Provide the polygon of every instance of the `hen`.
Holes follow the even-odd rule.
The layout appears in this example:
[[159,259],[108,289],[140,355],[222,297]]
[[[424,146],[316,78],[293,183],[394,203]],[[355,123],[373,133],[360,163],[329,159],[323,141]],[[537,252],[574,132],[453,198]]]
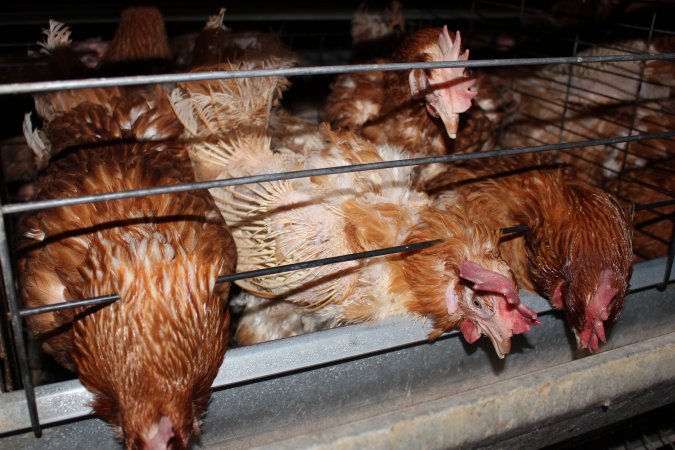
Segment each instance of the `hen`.
[[[490,336],[500,357],[509,351],[511,336],[528,330],[536,321],[536,314],[519,302],[511,273],[496,251],[498,231],[466,219],[456,207],[443,212],[431,208],[428,196],[411,188],[410,169],[396,170],[263,183],[211,190],[238,243],[240,270],[244,271],[444,237],[446,242],[429,250],[370,261],[349,262],[237,282],[246,292],[235,301],[244,312],[236,333],[238,343],[249,344],[344,324],[380,319],[395,314],[427,315],[434,323],[434,336],[458,325],[469,342],[474,342],[482,334]],[[408,156],[394,147],[374,145],[348,132],[337,132],[272,110],[287,82],[284,78],[266,77],[246,80],[233,79],[180,84],[171,95],[172,104],[185,129],[197,178],[203,180],[395,159]],[[218,65],[228,71],[237,61]],[[269,58],[255,64],[270,64]]]
[[[459,122],[459,115],[470,108],[472,99],[477,94],[472,88],[475,82],[473,78],[466,76],[464,68],[440,68],[436,69],[387,72],[371,72],[343,75],[339,76],[333,85],[324,109],[324,116],[333,126],[359,132],[364,137],[376,143],[389,143],[400,146],[415,154],[445,154],[452,145],[450,140],[456,138]],[[416,62],[468,60],[468,50],[461,53],[461,38],[459,32],[452,36],[445,27],[441,29],[427,28],[411,34],[400,46],[393,56],[392,61],[381,59],[374,62]]]
[[[237,340],[244,344],[301,333],[309,329],[381,319],[391,315],[409,314],[429,317],[435,326],[432,338],[458,325],[468,341],[473,342],[483,334],[489,335],[500,358],[509,351],[511,336],[528,330],[536,321],[536,314],[520,303],[510,270],[500,257],[497,248],[499,232],[475,221],[467,220],[458,208],[434,209],[427,195],[411,189],[410,169],[391,170],[253,184],[212,190],[212,194],[231,228],[239,251],[240,270],[250,270],[440,238],[445,242],[430,249],[368,261],[348,262],[273,276],[248,279],[237,283],[247,291],[260,297],[281,299],[285,306],[263,309],[257,303],[250,306],[237,330]],[[387,146],[376,146],[349,133],[336,133],[324,126],[318,131],[328,143],[322,150],[301,155],[282,149],[270,150],[270,138],[264,135],[190,145],[192,160],[211,161],[210,177],[215,168],[221,169],[218,178],[238,177],[255,174],[380,161],[405,157],[399,149]],[[291,320],[297,324],[293,330],[288,328]]]
[[[63,365],[77,372],[83,385],[94,393],[93,411],[114,426],[128,449],[186,449],[191,434],[199,429],[199,421],[207,406],[211,385],[223,360],[228,340],[229,317],[226,306],[229,284],[216,285],[217,276],[234,271],[236,260],[234,241],[211,197],[205,192],[188,192],[53,208],[25,215],[19,224],[19,274],[24,304],[31,307],[117,293],[121,299],[113,305],[93,309],[79,308],[33,316],[27,321],[47,352]],[[100,94],[90,89],[54,93],[36,98],[41,111],[48,111],[44,135],[54,148],[68,151],[50,163],[46,173],[37,182],[37,200],[42,200],[194,182],[190,160],[184,146],[175,139],[182,131],[160,90],[111,88]],[[67,36],[55,45],[68,46]]]
[[437,194],[437,204],[458,202],[469,217],[480,217],[490,226],[496,228],[522,223],[530,227],[522,239],[509,240],[501,244],[501,253],[513,271],[520,286],[537,292],[551,301],[554,307],[567,312],[567,321],[576,336],[579,348],[597,352],[606,340],[605,326],[618,318],[627,291],[631,268],[631,233],[628,216],[614,197],[598,188],[574,179],[559,167],[552,165],[539,155],[491,160],[488,166],[474,160],[455,167],[434,180],[432,188]]

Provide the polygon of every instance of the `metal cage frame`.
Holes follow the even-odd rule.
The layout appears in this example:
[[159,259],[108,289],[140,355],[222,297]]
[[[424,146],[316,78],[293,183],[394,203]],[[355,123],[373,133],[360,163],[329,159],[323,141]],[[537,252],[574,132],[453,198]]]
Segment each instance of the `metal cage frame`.
[[[90,418],[85,404],[91,396],[76,380],[34,388],[27,363],[22,318],[54,309],[115,302],[118,298],[114,295],[40,309],[22,309],[17,300],[9,240],[6,231],[7,216],[37,209],[259,182],[424,164],[562,150],[600,145],[609,145],[675,137],[675,131],[636,134],[632,122],[627,136],[496,150],[477,153],[421,158],[211,181],[63,199],[0,205],[0,261],[13,339],[16,345],[23,390],[0,395],[0,441],[30,445],[24,432],[29,426],[37,437],[42,434],[42,426],[63,423],[87,440],[101,431],[101,425]],[[239,389],[242,401],[250,396],[251,385],[280,390],[284,380],[295,377],[299,380],[313,372],[324,378],[332,365],[346,371],[377,359],[403,358],[420,351],[435,355],[440,347],[469,366],[468,373],[477,374],[486,360],[495,362],[483,353],[467,355],[455,332],[448,333],[430,350],[424,350],[428,325],[407,320],[394,320],[381,324],[351,326],[248,347],[229,350],[214,385],[215,392],[211,407],[220,406]],[[632,342],[636,327],[620,322],[612,334],[626,330],[630,338],[612,337],[604,353],[581,359],[568,349],[552,358],[559,366],[545,368],[532,360],[541,357],[542,350],[521,350],[509,379],[480,375],[484,397],[467,398],[463,405],[500,401],[506,409],[523,407],[514,394],[500,395],[497,386],[512,384],[511,390],[532,399],[542,384],[534,371],[525,371],[528,366],[556,374],[562,379],[576,375],[594,387],[602,396],[604,391],[597,378],[604,367],[612,366],[629,355],[656,371],[675,367],[675,357],[663,355],[675,348],[675,329],[644,310],[657,305],[675,317],[675,302],[659,303],[673,296],[675,240],[671,239],[668,257],[635,265],[629,298],[648,297],[642,306],[628,300],[625,315],[634,318],[644,315],[656,323],[644,341]],[[416,68],[461,67],[476,68],[560,64],[575,65],[592,63],[660,60],[674,61],[675,53],[596,56],[576,56],[577,49],[583,42],[577,32],[572,57],[490,59],[455,62],[397,64],[356,64],[301,67],[278,69],[140,76],[79,80],[0,84],[0,96],[73,89],[247,77],[331,75],[375,70],[388,71]],[[386,440],[383,434],[391,423],[413,425],[427,431],[443,421],[456,421],[474,431],[459,415],[455,405],[451,411],[430,400],[426,404],[406,405],[423,416],[425,409],[436,408],[428,419],[393,418],[391,411],[379,411],[376,419],[329,427],[315,439],[298,434],[276,448],[311,447],[322,441],[337,445],[356,446],[366,442],[376,447]],[[547,349],[559,344],[565,332],[560,329],[560,321],[545,300],[525,293],[523,299],[545,318],[541,339],[533,339]],[[488,442],[498,437],[512,447],[528,422],[521,413],[514,413],[515,426],[494,432],[491,436],[465,440],[463,445]],[[273,269],[271,273],[408,250],[411,246],[399,246],[377,252],[369,252]],[[674,369],[670,375],[655,376],[651,386],[669,387],[675,385]],[[436,440],[415,435],[428,446],[447,445],[452,434]],[[562,135],[573,73],[570,68],[561,128]],[[647,205],[638,205],[636,209],[652,209],[675,204],[675,199]],[[631,396],[635,387],[621,386],[627,390],[613,394],[621,403]],[[576,409],[570,407],[564,415],[567,422],[575,411],[586,411],[594,399]],[[221,278],[220,282],[262,275],[250,272]],[[655,28],[655,18],[646,30],[649,41],[655,32],[675,33]],[[230,415],[209,412],[211,431],[218,428],[212,422]],[[627,374],[638,376],[639,365],[625,370]],[[675,401],[675,394],[661,396],[660,401]],[[397,435],[412,440],[413,434],[399,431]],[[517,14],[525,14],[524,2],[520,2]],[[544,408],[535,400],[532,409]],[[418,359],[426,362],[430,355],[421,355]],[[477,410],[467,413],[474,418]],[[657,286],[658,292],[648,288]]]

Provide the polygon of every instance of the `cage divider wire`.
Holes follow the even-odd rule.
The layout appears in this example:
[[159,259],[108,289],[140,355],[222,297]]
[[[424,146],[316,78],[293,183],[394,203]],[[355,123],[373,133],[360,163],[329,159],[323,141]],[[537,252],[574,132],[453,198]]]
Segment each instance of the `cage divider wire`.
[[[617,102],[622,102],[623,100],[611,95],[590,90],[580,86],[574,86],[573,89],[577,91],[595,95],[610,100]],[[607,69],[594,67],[590,70],[610,75],[620,76],[624,79],[636,81],[642,81],[638,78],[634,78],[630,75],[613,72]],[[553,100],[538,96],[532,93],[521,90],[513,89],[520,94],[543,101],[541,102],[557,105],[561,105]],[[538,79],[565,86],[567,85],[553,78],[547,77],[541,74],[537,74]],[[653,112],[661,112],[657,108],[650,106],[640,105]],[[593,105],[599,107],[618,106],[604,103],[597,103]],[[648,105],[655,100],[650,99],[646,99],[641,102]],[[666,86],[662,83],[656,82],[649,82],[652,84],[659,86]],[[590,79],[590,77],[582,75],[576,75],[576,78],[585,78]],[[626,105],[618,105],[622,107]]]
[[8,241],[6,232],[4,214],[0,214],[0,267],[2,271],[3,282],[7,301],[9,309],[9,319],[14,336],[14,339],[21,378],[26,398],[27,406],[30,418],[32,429],[36,437],[40,437],[42,433],[38,414],[34,388],[31,377],[27,357],[27,351],[23,331],[22,320],[19,314],[19,308]]
[[[672,196],[672,193],[668,193],[664,192],[658,187],[632,177],[625,175],[624,166],[619,170],[603,166],[601,163],[588,159],[581,155],[575,154],[574,157],[596,167],[600,167],[633,182],[649,187],[659,192]],[[603,122],[609,123],[617,126],[634,129],[636,110],[638,105],[652,112],[657,112],[664,114],[673,115],[673,112],[661,111],[653,107],[643,107],[638,99],[633,105],[634,111],[631,115],[631,124],[626,124],[610,117],[602,117]],[[536,99],[539,103],[548,104],[560,107],[564,107],[565,105],[535,94],[511,88],[516,92],[522,95]],[[563,125],[560,129],[560,133],[567,132],[584,139],[591,139],[592,137],[586,134],[581,133]],[[622,100],[606,94],[600,94],[575,85],[574,90],[595,94],[617,102],[623,101]],[[543,125],[550,125],[545,120],[530,114],[523,114],[528,119],[540,123]],[[629,144],[622,149],[616,145],[612,145],[613,148],[637,157],[641,155],[630,152]],[[583,109],[569,105],[567,105],[567,110],[571,110],[579,113],[588,113]],[[523,137],[538,141],[540,143],[544,143],[545,141],[528,136],[516,130],[512,130],[516,133]],[[615,105],[607,104],[596,105],[603,109],[608,110]],[[642,141],[643,145],[654,149],[658,148],[647,141]],[[560,82],[550,78],[542,76],[542,80],[558,83]],[[594,68],[592,69],[606,73],[617,74],[604,69]],[[633,79],[642,83],[642,71],[639,78],[623,77]],[[639,94],[641,85],[640,83],[637,87],[637,93]],[[666,150],[663,156],[672,156]],[[645,100],[646,103],[651,103],[653,100]],[[591,132],[591,127],[586,129]],[[551,112],[556,112],[552,108]],[[617,191],[614,195],[618,195]]]
[[[562,114],[560,120],[560,127],[558,137],[558,142],[561,143],[563,138],[563,133],[565,129],[565,121],[569,103],[569,99],[574,70],[574,65],[569,64],[568,67],[568,75],[565,90],[565,97],[564,97]],[[575,35],[572,52],[572,56],[577,56],[580,34],[580,29],[577,28]],[[583,18],[584,8],[586,3],[582,1],[579,4],[579,11],[577,16],[581,22]]]
[[567,57],[487,59],[475,60],[374,64],[356,64],[283,68],[222,71],[209,71],[174,74],[145,75],[66,80],[0,84],[0,95],[36,93],[70,89],[77,89],[101,87],[128,86],[223,79],[254,77],[320,75],[329,75],[373,71],[392,71],[416,69],[455,68],[463,67],[472,68],[557,64],[574,64],[655,60],[675,60],[675,53],[647,54],[649,53],[630,55],[583,56]]
[[[633,112],[631,115],[631,122],[628,128],[628,136],[632,135],[635,125],[638,108],[638,104],[640,99],[640,94],[643,82],[645,67],[645,61],[640,61],[639,79],[636,88],[633,105]],[[626,144],[623,153],[623,157],[617,181],[617,185],[615,191],[615,195],[620,192],[627,160],[629,148],[631,144],[630,142]],[[651,44],[656,18],[656,14],[655,11],[652,15],[651,24],[646,43],[647,51]]]
[[[607,167],[600,163],[587,158],[582,155],[574,154],[573,157],[590,165],[610,172],[616,175],[621,172],[617,169]],[[667,195],[672,195],[661,190],[661,188],[638,179],[624,174],[624,178],[626,179],[651,188]],[[517,130],[512,130],[512,132],[520,136],[539,143],[544,144],[546,141],[525,134]],[[527,113],[521,113],[524,117],[535,122],[539,122],[543,125],[550,125],[545,120]],[[588,140],[592,139],[592,137],[571,129],[564,130],[565,131],[580,138]],[[643,139],[641,141],[644,145],[653,149],[657,148],[651,144],[646,144],[649,140]],[[602,119],[606,122],[621,125],[621,123],[610,120],[606,120]],[[621,148],[616,145],[611,145],[612,148],[623,151]],[[639,154],[631,153],[629,154],[639,157]]]

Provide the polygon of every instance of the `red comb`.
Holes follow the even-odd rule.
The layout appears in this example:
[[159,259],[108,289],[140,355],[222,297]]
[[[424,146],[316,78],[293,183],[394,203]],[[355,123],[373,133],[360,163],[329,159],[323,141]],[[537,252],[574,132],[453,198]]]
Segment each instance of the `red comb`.
[[[475,78],[464,76],[466,68],[461,67],[456,68],[446,68],[440,69],[443,82],[449,85],[448,90],[451,100],[453,113],[462,113],[469,109],[471,105],[471,101],[477,94],[477,92],[468,90],[475,84]],[[461,61],[468,60],[469,56],[469,50],[465,50],[460,56],[461,44],[461,36],[459,30],[455,33],[455,40],[453,43],[448,31],[447,26],[444,26],[442,32],[439,37],[439,45],[441,52],[444,61]]]
[[536,319],[537,313],[521,303],[518,294],[510,280],[500,273],[486,269],[476,263],[469,261],[465,261],[460,267],[460,277],[474,283],[473,290],[497,293],[503,295],[509,304],[517,308],[521,314],[531,319]]

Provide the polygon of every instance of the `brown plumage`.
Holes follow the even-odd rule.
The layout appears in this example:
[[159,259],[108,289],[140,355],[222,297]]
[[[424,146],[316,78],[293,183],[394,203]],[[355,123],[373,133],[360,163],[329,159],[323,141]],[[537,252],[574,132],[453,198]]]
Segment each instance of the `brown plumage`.
[[[185,137],[192,139],[226,139],[235,129],[238,134],[255,135],[266,130],[273,112],[278,105],[283,93],[290,85],[287,77],[250,77],[178,83],[170,95],[171,104],[178,118],[185,128]],[[292,67],[296,62],[295,56],[274,35],[261,33],[234,33],[223,25],[225,9],[221,9],[219,14],[210,17],[205,27],[197,38],[194,51],[192,72],[217,70],[224,71]]]
[[[453,168],[435,182],[439,203],[458,201],[470,217],[479,217],[491,226],[497,228],[523,223],[530,227],[522,239],[513,239],[502,244],[502,254],[515,274],[520,286],[534,290],[550,300],[555,308],[566,310],[568,323],[577,337],[579,347],[597,351],[606,338],[604,324],[614,322],[620,313],[627,290],[631,269],[631,230],[629,224],[629,216],[614,197],[598,188],[572,178],[562,169],[550,164],[543,158],[534,156],[493,160],[487,166],[472,161]],[[449,193],[441,187],[454,189]]]
[[[456,136],[459,124],[459,115],[471,107],[471,100],[476,94],[471,88],[474,80],[464,74],[464,68],[454,69],[439,69],[367,73],[342,75],[337,78],[326,101],[324,112],[325,118],[334,126],[359,132],[364,137],[376,143],[389,143],[400,146],[417,155],[444,154],[454,147],[451,140]],[[467,60],[469,51],[460,54],[461,41],[459,35],[449,34],[447,29],[427,28],[413,33],[403,42],[390,60],[381,59],[374,62],[420,62],[450,60]]]
[[159,9],[149,6],[134,6],[123,11],[121,18],[109,47],[101,61],[101,67],[106,73],[122,75],[152,73],[160,73],[169,69],[172,56],[162,14]]
[[[237,256],[232,237],[209,193],[198,191],[46,209],[23,216],[19,227],[18,266],[24,304],[30,307],[117,293],[121,299],[114,304],[98,308],[67,310],[35,316],[27,321],[47,352],[63,365],[77,372],[83,385],[94,393],[93,411],[112,424],[129,449],[185,449],[192,432],[197,431],[209,397],[211,384],[222,362],[227,343],[229,317],[226,308],[229,285],[215,285],[216,277],[234,271]],[[81,102],[77,105],[71,92],[63,93],[69,103],[59,101],[59,92],[51,94],[56,104],[70,107],[47,107],[54,115],[41,133],[55,149],[64,150],[63,156],[52,161],[36,184],[37,200],[60,198],[177,184],[195,181],[186,148],[174,138],[183,132],[160,88],[120,91],[122,96],[96,95],[92,89],[79,91]]]
[[392,0],[391,4],[384,9],[374,10],[365,3],[361,5],[352,17],[351,25],[352,47],[356,59],[369,58],[391,54],[398,44],[405,29],[406,23],[401,3],[397,0]]
[[[237,242],[240,270],[251,270],[374,249],[429,239],[444,239],[444,243],[426,250],[365,261],[351,262],[239,281],[239,285],[250,294],[287,303],[271,303],[264,309],[260,302],[244,298],[244,311],[236,336],[239,343],[249,344],[272,338],[284,337],[323,327],[382,319],[394,315],[426,316],[434,323],[432,338],[457,325],[470,343],[484,334],[490,337],[500,358],[509,351],[511,336],[526,331],[537,322],[535,313],[519,303],[512,275],[497,251],[498,231],[466,219],[458,208],[448,207],[448,211],[435,211],[425,194],[412,189],[409,168],[399,169],[307,178],[213,189],[212,193]],[[190,144],[192,160],[211,162],[206,178],[211,178],[218,167],[217,178],[230,178],[264,173],[373,162],[406,157],[402,150],[389,146],[377,146],[350,133],[333,131],[325,125],[317,132],[326,143],[323,148],[304,154],[282,148],[270,149],[270,136],[239,135],[225,140]],[[197,177],[202,178],[199,168],[206,165],[197,163]]]
[[[500,357],[509,350],[510,336],[525,331],[536,322],[536,314],[519,303],[508,267],[496,255],[496,232],[478,226],[444,230],[437,226],[441,238],[459,234],[453,246],[440,254],[455,252],[444,276],[435,282],[443,285],[443,295],[415,300],[409,284],[415,276],[405,272],[400,255],[371,261],[351,262],[239,281],[239,285],[246,291],[236,302],[244,310],[235,336],[240,344],[249,344],[343,324],[375,320],[399,314],[426,315],[435,323],[436,335],[462,322],[464,335],[473,343],[482,333],[490,336]],[[420,214],[430,206],[428,196],[412,189],[409,168],[328,177],[316,177],[215,189],[211,191],[237,242],[240,270],[245,271],[396,245],[406,241],[413,225],[425,229]],[[198,180],[227,178],[320,167],[381,161],[404,157],[404,151],[390,146],[377,146],[348,132],[335,132],[326,125],[311,124],[283,113],[273,114],[272,103],[278,97],[286,79],[267,77],[248,80],[181,84],[172,94],[172,104],[190,137],[189,151]],[[474,300],[485,303],[489,318],[480,317],[473,305]],[[431,252],[431,264],[444,265],[443,257]],[[437,305],[433,310],[425,310],[417,304],[426,300]],[[451,290],[445,282],[450,279],[456,281]],[[477,283],[475,293],[465,284]],[[274,300],[267,303],[255,296]],[[219,64],[224,67],[240,63]]]
[[[95,394],[94,411],[118,429],[129,448],[145,448],[153,440],[152,427],[167,416],[173,428],[175,448],[184,448],[206,407],[211,384],[222,362],[227,342],[226,285],[214,286],[216,276],[233,271],[236,256],[232,239],[207,193],[186,193],[43,210],[24,218],[19,231],[21,236],[19,268],[24,304],[30,307],[70,300],[117,293],[122,297],[118,303],[95,310],[80,309],[42,315],[29,319],[30,328],[43,342],[44,349],[63,365],[78,372],[81,383]],[[182,147],[151,144],[117,145],[90,150],[82,150],[54,163],[39,182],[37,199],[59,198],[191,181],[189,160]]]

